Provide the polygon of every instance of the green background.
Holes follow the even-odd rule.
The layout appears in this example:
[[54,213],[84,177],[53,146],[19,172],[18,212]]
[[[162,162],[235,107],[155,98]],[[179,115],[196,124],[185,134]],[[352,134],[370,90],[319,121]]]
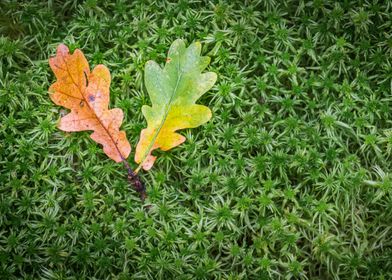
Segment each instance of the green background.
[[[14,1],[2,0],[0,7],[0,279],[363,279],[392,279],[392,180],[391,169],[392,135],[391,91],[392,81],[392,1],[289,1],[146,1]],[[48,88],[55,78],[47,63],[59,43],[83,50],[91,66],[103,63],[111,70],[112,78],[110,107],[120,107],[126,115],[123,126],[134,149],[128,161],[134,168],[133,154],[141,129],[146,126],[140,107],[150,102],[142,80],[145,61],[152,59],[163,65],[170,43],[180,37],[188,43],[199,40],[203,45],[202,53],[213,58],[207,70],[219,73],[216,85],[197,102],[213,109],[213,119],[199,128],[181,131],[188,141],[169,152],[161,153],[152,170],[140,173],[148,189],[150,209],[143,207],[137,195],[127,183],[125,169],[106,157],[101,148],[89,138],[89,132],[68,134],[56,129],[56,123],[66,110],[55,105],[49,99]]]

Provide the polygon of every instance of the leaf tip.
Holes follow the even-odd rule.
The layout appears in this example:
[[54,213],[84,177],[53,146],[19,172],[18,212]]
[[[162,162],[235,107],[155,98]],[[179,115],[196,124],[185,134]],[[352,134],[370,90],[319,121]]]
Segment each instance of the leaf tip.
[[206,116],[207,121],[206,122],[210,120],[212,117],[212,113],[211,109],[210,109],[207,107],[208,108],[207,117]]
[[214,85],[216,82],[218,78],[218,74],[215,72],[209,72],[211,77],[210,77],[212,85]]
[[143,169],[146,171],[150,170],[152,167],[156,159],[156,156],[149,155],[145,160],[142,165]]
[[65,44],[62,43],[58,45],[57,50],[57,55],[61,55],[59,56],[65,55],[69,53],[69,49],[68,48]]

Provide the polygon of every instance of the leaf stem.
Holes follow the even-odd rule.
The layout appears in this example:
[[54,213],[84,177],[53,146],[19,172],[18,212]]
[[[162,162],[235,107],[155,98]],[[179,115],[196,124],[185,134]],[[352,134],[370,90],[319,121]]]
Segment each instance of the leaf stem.
[[[145,186],[137,174],[137,171],[134,172],[131,168],[129,164],[125,158],[122,158],[122,161],[124,165],[127,170],[128,176],[128,181],[139,194],[140,196],[141,201],[144,202],[147,196],[146,190]],[[140,169],[140,166],[139,166],[137,170]]]
[[142,167],[142,166],[144,162],[144,161],[140,163],[136,169],[135,168],[134,174],[138,174],[138,173]]

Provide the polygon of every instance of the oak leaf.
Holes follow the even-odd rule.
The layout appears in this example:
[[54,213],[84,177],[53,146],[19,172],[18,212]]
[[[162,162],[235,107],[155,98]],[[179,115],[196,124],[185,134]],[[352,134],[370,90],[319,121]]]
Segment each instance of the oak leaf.
[[49,63],[51,68],[55,74],[57,81],[49,87],[50,97],[55,104],[62,106],[71,110],[69,114],[61,118],[57,127],[63,131],[72,132],[89,130],[94,132],[90,136],[92,139],[102,145],[103,149],[107,156],[117,162],[124,161],[129,155],[131,148],[124,131],[120,131],[119,128],[123,119],[123,114],[122,110],[117,108],[108,110],[109,98],[109,90],[111,79],[109,71],[104,65],[97,65],[91,72],[87,61],[83,53],[78,48],[70,55],[69,50],[63,43],[58,46],[56,56],[49,59]]
[[201,44],[197,42],[192,44],[187,49],[183,40],[176,40],[171,45],[165,65],[163,69],[153,61],[147,61],[145,68],[145,84],[153,106],[143,106],[142,111],[147,121],[147,128],[142,130],[139,142],[136,149],[135,160],[144,170],[149,170],[152,166],[156,158],[151,154],[153,150],[158,149],[165,151],[177,146],[184,142],[186,138],[176,132],[177,130],[197,127],[208,121],[212,115],[211,110],[206,106],[195,104],[198,99],[213,86],[216,81],[217,77],[216,73],[211,72],[201,73],[209,64],[211,58],[200,56],[201,48]]

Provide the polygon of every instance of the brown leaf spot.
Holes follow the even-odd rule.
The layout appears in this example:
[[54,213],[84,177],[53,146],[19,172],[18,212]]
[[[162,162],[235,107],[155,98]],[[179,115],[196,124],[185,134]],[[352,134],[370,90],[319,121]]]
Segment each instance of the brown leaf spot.
[[83,72],[85,77],[86,85],[87,88],[88,86],[88,79],[87,74],[84,70]]

